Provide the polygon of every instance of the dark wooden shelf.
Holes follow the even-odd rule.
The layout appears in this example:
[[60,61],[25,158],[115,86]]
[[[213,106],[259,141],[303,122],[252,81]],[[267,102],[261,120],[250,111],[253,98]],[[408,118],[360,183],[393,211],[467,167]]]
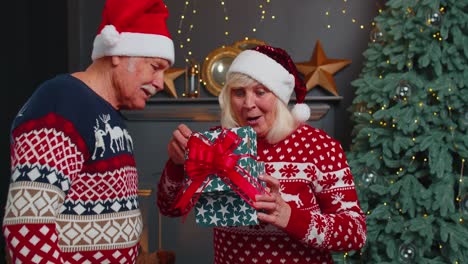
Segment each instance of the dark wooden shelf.
[[[146,105],[161,104],[208,104],[213,103],[218,104],[218,97],[209,97],[191,98],[187,98],[184,97],[180,98],[150,98]],[[344,98],[341,96],[309,96],[305,98],[306,102],[337,102],[342,100]],[[295,98],[291,98],[290,102],[296,102]]]
[[[149,100],[144,110],[125,110],[121,111],[127,120],[132,121],[171,121],[180,122],[184,121],[201,122],[214,122],[219,121],[220,110],[217,96],[212,98],[154,98]],[[305,98],[305,102],[311,107],[311,119],[312,121],[321,119],[329,110],[331,106],[329,106],[342,100],[342,96],[311,96]],[[295,100],[291,100],[290,104],[294,104]]]

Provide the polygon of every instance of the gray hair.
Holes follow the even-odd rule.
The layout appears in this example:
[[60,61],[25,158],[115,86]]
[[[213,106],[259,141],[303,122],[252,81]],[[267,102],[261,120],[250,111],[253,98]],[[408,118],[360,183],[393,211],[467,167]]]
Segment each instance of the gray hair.
[[130,57],[129,57],[127,66],[127,70],[132,73],[136,71],[136,69],[137,57],[132,56]]
[[[221,110],[221,126],[224,128],[230,128],[239,127],[239,123],[234,117],[231,106],[231,89],[234,87],[242,87],[249,86],[253,84],[259,84],[256,80],[245,74],[233,72],[228,74],[226,82],[218,98]],[[285,139],[298,125],[287,106],[287,105],[276,96],[276,104],[277,110],[274,124],[270,131],[266,134],[266,139],[268,143],[273,144]]]

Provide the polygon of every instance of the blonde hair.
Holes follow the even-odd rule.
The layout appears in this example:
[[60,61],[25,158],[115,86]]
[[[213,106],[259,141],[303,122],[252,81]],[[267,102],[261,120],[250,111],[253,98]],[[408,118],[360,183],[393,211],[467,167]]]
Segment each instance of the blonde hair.
[[[221,110],[221,126],[224,128],[230,128],[239,127],[239,123],[235,118],[231,106],[231,89],[234,87],[243,87],[258,83],[256,80],[245,74],[235,72],[228,74],[226,82],[218,98]],[[277,107],[275,121],[270,131],[267,133],[266,138],[267,142],[271,144],[277,143],[285,138],[293,132],[293,131],[298,125],[286,104],[276,96],[277,101],[276,106]]]

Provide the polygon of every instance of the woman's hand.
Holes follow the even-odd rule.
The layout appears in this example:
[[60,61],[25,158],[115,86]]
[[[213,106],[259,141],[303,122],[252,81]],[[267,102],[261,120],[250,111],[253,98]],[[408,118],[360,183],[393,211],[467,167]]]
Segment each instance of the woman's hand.
[[258,219],[263,222],[272,224],[280,228],[285,228],[288,224],[291,213],[291,207],[282,199],[280,191],[280,185],[279,181],[275,178],[268,175],[264,174],[259,176],[259,179],[264,181],[267,185],[268,190],[269,188],[269,193],[256,196],[256,201],[253,206],[259,211],[257,215]]
[[180,124],[177,128],[177,129],[173,131],[172,137],[168,145],[168,154],[170,158],[175,164],[179,165],[183,165],[185,161],[185,152],[188,140],[192,132],[185,124]]

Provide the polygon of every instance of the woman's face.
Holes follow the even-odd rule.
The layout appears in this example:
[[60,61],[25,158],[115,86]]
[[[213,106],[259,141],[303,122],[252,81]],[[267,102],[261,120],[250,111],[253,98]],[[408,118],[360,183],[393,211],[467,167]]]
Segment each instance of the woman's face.
[[231,108],[235,119],[239,124],[241,126],[250,126],[256,131],[258,138],[264,138],[272,127],[276,118],[276,106],[278,99],[274,93],[273,93],[264,86],[254,81],[252,84],[244,87],[231,87],[230,94],[231,92]]

